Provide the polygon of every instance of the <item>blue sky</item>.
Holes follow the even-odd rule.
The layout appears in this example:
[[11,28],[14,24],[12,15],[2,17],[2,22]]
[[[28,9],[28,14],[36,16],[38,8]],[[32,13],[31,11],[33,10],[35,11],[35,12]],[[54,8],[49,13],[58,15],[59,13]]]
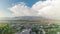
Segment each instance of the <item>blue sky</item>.
[[44,1],[42,0],[0,0],[1,7],[0,5],[0,7],[6,8],[11,6],[20,2],[24,2],[25,3],[30,7],[38,1]]
[[3,12],[1,13],[5,12],[3,13],[7,15],[7,16],[11,14],[12,13],[9,9],[8,11],[8,8],[11,7],[16,4],[20,2],[24,2],[26,5],[30,7],[34,4],[39,1],[44,1],[42,0],[0,0],[0,13]]

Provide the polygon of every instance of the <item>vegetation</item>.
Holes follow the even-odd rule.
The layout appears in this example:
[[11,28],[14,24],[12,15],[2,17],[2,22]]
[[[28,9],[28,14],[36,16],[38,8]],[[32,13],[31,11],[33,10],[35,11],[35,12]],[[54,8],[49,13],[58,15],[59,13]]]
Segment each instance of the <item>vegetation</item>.
[[36,34],[38,34],[39,31],[40,30],[35,27],[34,26],[31,30],[33,31],[31,32],[36,32]]
[[14,28],[13,30],[8,23],[0,23],[1,24],[0,27],[0,34],[14,34],[16,32]]
[[[60,26],[59,28],[60,25],[54,24],[48,24],[50,25],[46,24],[42,24],[34,23],[36,24],[32,23],[20,23],[20,26],[18,27],[17,23],[13,26],[12,26],[8,23],[0,23],[0,34],[14,34],[19,31],[17,30],[20,30],[21,33],[23,30],[24,29],[26,29],[25,25],[29,24],[29,26],[33,27],[31,28],[30,28],[32,32],[36,32],[34,33],[38,34],[39,31],[43,33],[40,34],[44,33],[42,31],[42,28],[46,33],[47,34],[57,34],[57,32],[60,32]],[[17,28],[22,27],[20,29]],[[24,26],[21,26],[22,25]],[[42,26],[42,27],[41,28],[41,26]]]

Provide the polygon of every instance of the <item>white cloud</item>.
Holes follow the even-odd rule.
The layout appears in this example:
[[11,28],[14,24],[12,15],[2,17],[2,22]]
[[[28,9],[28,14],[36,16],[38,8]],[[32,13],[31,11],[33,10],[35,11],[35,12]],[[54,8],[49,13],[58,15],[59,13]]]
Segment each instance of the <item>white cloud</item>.
[[18,4],[10,8],[11,11],[13,11],[13,16],[41,16],[54,19],[60,19],[60,0],[47,0],[42,2],[40,1],[39,1],[36,3],[30,8],[23,3]]
[[13,16],[35,16],[37,14],[36,11],[32,10],[32,9],[25,5],[25,3],[20,3],[16,5],[9,9],[12,11],[13,11]]
[[49,5],[50,5],[51,1],[46,1],[42,2],[40,1],[36,3],[32,6],[32,9],[37,10],[39,10]]
[[38,1],[40,2],[35,3],[32,7],[32,9],[38,11],[39,13],[38,12],[39,17],[41,15],[44,17],[55,19],[60,19],[60,0],[47,0],[43,2]]

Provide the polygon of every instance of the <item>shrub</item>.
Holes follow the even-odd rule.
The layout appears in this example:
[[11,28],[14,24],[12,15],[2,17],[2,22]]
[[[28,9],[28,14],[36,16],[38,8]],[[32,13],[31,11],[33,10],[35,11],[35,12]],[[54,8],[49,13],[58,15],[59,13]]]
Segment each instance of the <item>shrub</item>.
[[[14,34],[16,31],[10,27],[10,25],[8,23],[5,23],[5,24],[3,23],[2,26],[0,26],[0,34]],[[4,24],[4,25],[3,24]]]

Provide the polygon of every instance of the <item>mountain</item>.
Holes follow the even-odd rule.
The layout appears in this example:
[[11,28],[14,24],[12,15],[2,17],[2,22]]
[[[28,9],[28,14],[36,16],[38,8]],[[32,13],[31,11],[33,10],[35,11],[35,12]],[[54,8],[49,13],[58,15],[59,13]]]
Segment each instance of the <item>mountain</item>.
[[46,20],[47,18],[36,16],[21,16],[17,17],[8,17],[0,18],[0,21],[12,21],[16,20],[23,21],[37,21],[42,20]]
[[38,20],[47,19],[47,18],[36,16],[21,16],[19,17],[15,17],[11,19],[13,20]]
[[22,21],[27,22],[37,22],[41,23],[39,22],[46,23],[56,23],[60,24],[60,20],[51,19],[43,17],[35,16],[22,16],[20,17],[16,17],[12,18],[13,22],[15,19],[15,22],[20,22],[20,21],[24,22]]
[[8,17],[0,18],[0,22],[4,22],[8,21],[12,23],[15,22],[37,22],[48,23],[60,23],[60,20],[49,19],[47,18],[36,16],[20,16],[18,17]]
[[35,16],[22,16],[18,17],[8,17],[0,18],[0,20],[39,20],[46,19],[46,18]]

